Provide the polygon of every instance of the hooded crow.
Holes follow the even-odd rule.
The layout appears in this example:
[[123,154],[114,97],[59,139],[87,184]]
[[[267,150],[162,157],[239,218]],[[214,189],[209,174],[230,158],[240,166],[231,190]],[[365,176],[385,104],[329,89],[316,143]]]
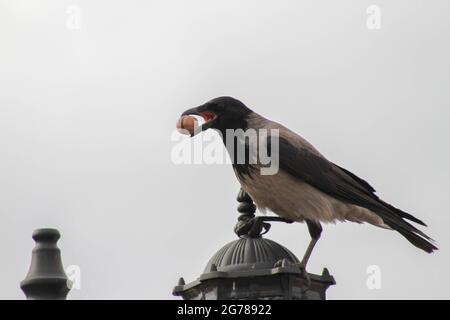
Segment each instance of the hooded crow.
[[[321,223],[348,221],[359,223],[369,223],[378,227],[397,231],[415,246],[429,253],[437,249],[432,239],[413,225],[409,221],[425,226],[425,223],[410,214],[391,205],[379,198],[371,185],[351,172],[329,161],[306,140],[289,129],[254,112],[238,100],[231,97],[218,97],[198,107],[187,110],[181,115],[199,115],[207,121],[197,128],[196,133],[209,129],[217,130],[221,135],[232,161],[233,168],[242,188],[253,200],[260,211],[270,210],[286,221],[305,222],[312,238],[301,264],[305,267],[322,230]],[[246,154],[245,161],[238,162],[237,150],[251,150],[255,140],[234,138],[231,144],[226,140],[228,130],[245,132],[251,129],[268,132],[263,144],[271,156],[278,156],[279,170],[274,174],[262,174],[260,169],[265,165],[258,161],[251,162],[251,157]],[[271,137],[271,132],[277,132],[276,136]],[[276,141],[277,148],[273,147]]]

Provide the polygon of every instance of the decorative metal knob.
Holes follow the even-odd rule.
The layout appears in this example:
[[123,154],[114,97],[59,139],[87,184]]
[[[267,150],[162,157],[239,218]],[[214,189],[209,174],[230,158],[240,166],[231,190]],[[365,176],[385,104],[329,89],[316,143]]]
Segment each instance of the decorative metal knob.
[[255,237],[259,237],[270,229],[270,224],[263,222],[263,219],[259,219],[255,218],[256,207],[251,197],[241,188],[238,194],[237,199],[239,203],[238,207],[238,211],[241,215],[238,217],[238,221],[235,226],[234,230],[236,234],[240,237],[244,236]]
[[20,284],[21,288],[25,294],[27,299],[32,300],[46,299],[55,300],[64,300],[70,290],[70,283],[64,270],[61,258],[60,250],[57,246],[57,242],[60,237],[59,231],[55,229],[46,228],[44,229],[38,229],[33,232],[32,238],[35,240],[36,244],[32,252],[32,258],[30,268],[26,277]]

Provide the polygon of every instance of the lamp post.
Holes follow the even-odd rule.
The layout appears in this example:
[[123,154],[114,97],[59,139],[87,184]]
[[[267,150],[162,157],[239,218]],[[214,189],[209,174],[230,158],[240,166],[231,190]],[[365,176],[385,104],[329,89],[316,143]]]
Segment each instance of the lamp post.
[[336,283],[325,267],[321,275],[309,274],[305,275],[302,269],[297,265],[300,261],[291,251],[279,244],[262,236],[270,229],[270,224],[262,223],[259,232],[248,232],[248,221],[254,217],[255,206],[252,200],[242,189],[238,196],[239,205],[238,210],[241,214],[235,227],[235,231],[239,238],[225,245],[211,257],[202,274],[193,282],[186,284],[182,277],[173,290],[173,294],[187,300],[218,300],[241,299],[276,299],[299,300],[325,300],[328,287]]

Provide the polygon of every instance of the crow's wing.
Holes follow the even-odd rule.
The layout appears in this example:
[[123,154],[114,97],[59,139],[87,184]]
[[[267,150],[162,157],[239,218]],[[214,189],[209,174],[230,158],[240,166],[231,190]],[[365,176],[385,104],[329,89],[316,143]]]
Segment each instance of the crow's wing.
[[[422,221],[405,212],[401,211],[381,200],[374,194],[375,190],[365,181],[347,170],[343,169],[324,158],[316,154],[305,148],[299,148],[292,145],[286,138],[279,137],[279,159],[280,169],[284,170],[296,178],[309,184],[319,190],[343,202],[367,208],[382,218],[387,225],[401,233],[404,236],[412,243],[425,251],[430,252],[437,248],[426,240],[431,240],[427,235],[413,226],[403,219],[408,219],[417,223],[424,225]],[[268,139],[270,149],[270,144],[272,139]]]

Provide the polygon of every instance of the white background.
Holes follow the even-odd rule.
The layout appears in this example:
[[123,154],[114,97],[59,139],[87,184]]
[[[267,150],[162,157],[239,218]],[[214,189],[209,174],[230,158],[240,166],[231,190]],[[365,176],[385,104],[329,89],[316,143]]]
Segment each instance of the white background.
[[[236,237],[232,231],[237,216],[235,199],[239,186],[229,165],[173,165],[171,135],[180,112],[220,95],[234,96],[262,115],[282,123],[307,138],[332,161],[367,179],[384,199],[428,222],[426,232],[437,240],[442,250],[430,256],[420,251],[396,233],[369,226],[349,223],[327,226],[310,262],[309,272],[319,273],[326,265],[339,283],[328,291],[329,299],[448,298],[448,273],[450,258],[449,212],[450,62],[450,3],[444,0],[348,1],[237,1],[64,1],[0,0],[0,298],[23,299],[18,283],[26,276],[32,247],[31,232],[38,227],[56,227],[62,232],[61,246],[65,265],[79,265],[82,272],[81,289],[70,292],[71,299],[172,299],[171,290],[181,275],[188,281],[195,280],[215,251]],[[306,225],[273,225],[269,236],[301,257],[309,240]],[[366,7],[374,4],[381,8],[381,30],[368,30]],[[368,265],[379,265],[381,272],[381,290],[369,290],[366,285]],[[80,30],[68,28],[68,5],[77,5],[81,10]]]

